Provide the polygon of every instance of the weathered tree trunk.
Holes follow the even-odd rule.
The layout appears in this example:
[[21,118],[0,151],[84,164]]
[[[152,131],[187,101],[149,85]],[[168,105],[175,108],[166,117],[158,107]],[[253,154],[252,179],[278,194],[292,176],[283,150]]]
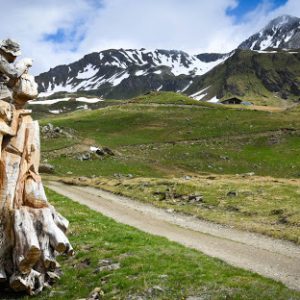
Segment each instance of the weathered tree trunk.
[[73,250],[65,234],[68,227],[68,221],[55,211],[54,207],[48,203],[38,171],[40,158],[39,126],[37,121],[33,121],[28,110],[19,109],[14,111],[13,121],[8,125],[1,119],[0,124],[0,187],[1,191],[0,198],[0,282],[7,282],[13,290],[18,292],[23,291],[29,294],[36,294],[58,277],[55,273],[57,265],[55,258],[58,254],[73,255]]

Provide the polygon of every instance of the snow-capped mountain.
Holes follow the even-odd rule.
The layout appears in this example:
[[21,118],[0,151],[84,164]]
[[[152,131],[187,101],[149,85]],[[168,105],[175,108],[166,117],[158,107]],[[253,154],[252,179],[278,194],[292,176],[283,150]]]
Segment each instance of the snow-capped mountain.
[[259,50],[264,50],[268,48],[291,49],[300,49],[300,18],[295,17],[287,15],[284,15],[272,20],[266,27],[265,27],[259,32],[253,35],[241,44],[238,48],[242,49]]
[[67,65],[62,65],[49,70],[48,72],[41,74],[35,78],[39,85],[40,96],[47,96],[56,92],[63,91],[69,92],[97,90],[99,95],[114,97],[119,97],[123,90],[124,97],[133,95],[137,92],[144,92],[148,90],[167,90],[184,91],[191,84],[194,77],[204,74],[220,63],[224,62],[229,55],[227,54],[210,54],[190,55],[182,51],[170,50],[160,50],[150,51],[143,49],[138,50],[128,49],[111,49],[103,51],[89,54],[78,61]]
[[[275,89],[268,82],[268,74],[264,72],[265,65],[255,60],[267,61],[271,58],[267,55],[278,54],[275,58],[283,61],[292,54],[297,58],[299,51],[294,49],[300,49],[300,18],[284,15],[273,20],[259,32],[255,34],[241,44],[237,49],[228,54],[208,53],[192,55],[182,51],[172,50],[156,50],[152,51],[144,49],[111,49],[86,55],[81,59],[71,64],[58,66],[36,77],[39,87],[40,97],[47,96],[57,92],[82,92],[106,98],[120,99],[133,97],[146,92],[156,90],[181,92],[186,93],[198,100],[212,100],[225,96],[224,91],[230,90],[230,95],[240,96],[248,93],[249,87],[245,90],[237,89],[235,81],[227,83],[227,79],[234,69],[234,74],[238,74],[238,70],[245,70],[245,59],[249,56],[253,57],[253,62],[249,63],[247,72],[255,73],[260,80],[262,75],[268,91],[276,92],[282,85],[277,83]],[[295,73],[292,78],[285,76],[280,80],[290,86],[294,86],[299,75]],[[290,94],[298,97],[298,87],[280,94],[284,99]],[[249,55],[240,55],[240,51],[250,51]],[[221,72],[224,68],[228,68],[228,72]],[[282,78],[283,71],[277,77]],[[205,78],[214,78],[211,81]],[[218,89],[213,87],[220,85]],[[298,71],[298,65],[295,61],[296,66]],[[273,69],[275,73],[279,70]],[[291,62],[287,58],[287,63]],[[257,68],[258,64],[262,68]]]

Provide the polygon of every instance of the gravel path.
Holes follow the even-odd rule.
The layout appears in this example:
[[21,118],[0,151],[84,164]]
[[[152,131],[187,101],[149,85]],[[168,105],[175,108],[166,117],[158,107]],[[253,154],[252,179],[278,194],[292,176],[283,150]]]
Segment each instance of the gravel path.
[[224,226],[204,221],[199,220],[193,217],[175,213],[127,198],[94,188],[68,185],[57,182],[49,182],[45,184],[51,189],[75,201],[86,205],[92,209],[97,211],[122,223],[133,226],[143,231],[168,238],[168,239],[198,250],[210,256],[218,258],[234,266],[253,271],[267,277],[280,281],[290,288],[300,290],[300,247],[286,241],[272,239],[258,234],[240,231]]

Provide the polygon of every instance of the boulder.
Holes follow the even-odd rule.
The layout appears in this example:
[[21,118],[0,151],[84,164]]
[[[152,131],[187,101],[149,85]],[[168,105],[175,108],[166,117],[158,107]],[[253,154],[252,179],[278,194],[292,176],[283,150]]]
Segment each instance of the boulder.
[[54,166],[48,163],[42,163],[44,164],[40,164],[39,169],[39,173],[52,174],[53,174],[55,169]]

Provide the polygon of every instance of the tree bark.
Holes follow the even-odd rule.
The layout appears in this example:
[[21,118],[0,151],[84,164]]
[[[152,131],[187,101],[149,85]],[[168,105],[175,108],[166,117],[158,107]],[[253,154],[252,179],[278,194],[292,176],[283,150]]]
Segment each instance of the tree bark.
[[38,172],[40,157],[39,125],[37,121],[33,121],[28,110],[20,109],[15,111],[13,120],[10,124],[0,120],[0,195],[0,282],[7,282],[15,292],[26,292],[31,295],[37,294],[59,277],[55,272],[57,268],[56,256],[59,254],[74,255],[74,250],[65,234],[69,224],[67,220],[57,212],[53,206],[49,204]]

